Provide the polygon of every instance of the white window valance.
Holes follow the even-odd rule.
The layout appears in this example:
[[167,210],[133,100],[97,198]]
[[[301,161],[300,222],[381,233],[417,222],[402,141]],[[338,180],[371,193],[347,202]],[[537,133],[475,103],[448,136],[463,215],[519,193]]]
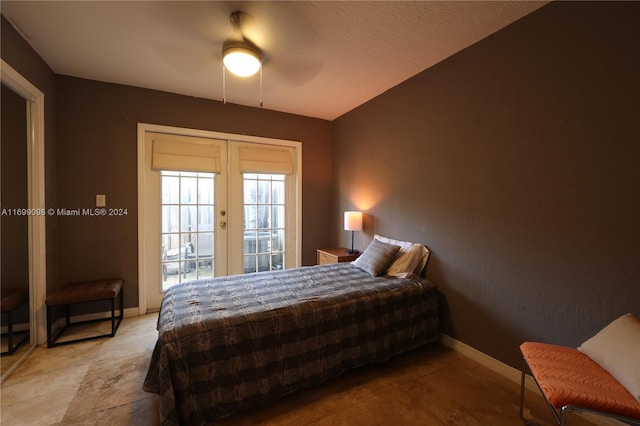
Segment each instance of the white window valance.
[[200,172],[221,173],[221,151],[220,146],[205,141],[173,140],[158,138],[154,138],[152,148],[152,170],[161,170],[192,171]]
[[279,174],[291,175],[294,171],[293,162],[293,148],[284,147],[280,146],[276,147],[254,146],[245,146],[239,147],[239,167],[241,173],[256,173]]

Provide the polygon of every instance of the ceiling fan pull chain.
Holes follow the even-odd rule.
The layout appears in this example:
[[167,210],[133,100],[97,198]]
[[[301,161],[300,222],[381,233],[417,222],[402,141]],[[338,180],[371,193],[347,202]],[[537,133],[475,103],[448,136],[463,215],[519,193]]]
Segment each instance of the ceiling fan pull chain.
[[223,104],[226,104],[226,68],[223,63],[222,69],[223,67]]
[[259,95],[259,104],[262,109],[263,105],[263,67],[261,66],[259,71],[260,73],[260,79],[259,86],[260,84]]

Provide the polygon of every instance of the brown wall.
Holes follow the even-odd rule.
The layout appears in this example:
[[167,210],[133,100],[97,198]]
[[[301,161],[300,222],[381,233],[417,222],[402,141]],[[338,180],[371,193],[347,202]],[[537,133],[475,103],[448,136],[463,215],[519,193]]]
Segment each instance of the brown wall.
[[[365,231],[356,237],[362,249],[374,232],[425,243],[433,250],[427,275],[437,283],[443,295],[443,332],[513,366],[519,366],[518,345],[528,339],[576,346],[614,318],[630,311],[640,317],[640,243],[640,59],[637,42],[640,38],[640,3],[554,2],[370,101],[335,121],[335,178],[339,188],[337,216],[345,209],[360,208],[366,212]],[[334,239],[348,245],[349,234],[337,229]]]
[[333,205],[331,122],[256,108],[252,108],[121,85],[103,83],[64,76],[57,76],[58,139],[57,162],[58,204],[60,208],[95,208],[95,194],[106,194],[108,207],[127,208],[127,217],[59,217],[59,282],[63,282],[110,276],[121,276],[125,281],[125,307],[137,306],[137,122],[302,141],[303,153],[303,265],[315,264],[315,248],[329,243],[331,238],[327,231]]

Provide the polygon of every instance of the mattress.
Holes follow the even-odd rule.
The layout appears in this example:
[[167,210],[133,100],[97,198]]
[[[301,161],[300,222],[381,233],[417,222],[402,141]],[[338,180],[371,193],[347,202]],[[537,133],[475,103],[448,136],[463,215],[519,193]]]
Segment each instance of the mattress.
[[205,424],[221,417],[267,403],[301,388],[315,385],[361,365],[384,361],[392,356],[438,340],[437,288],[433,283],[418,277],[408,278],[374,277],[347,262],[186,282],[172,287],[165,293],[158,320],[158,337],[144,385],[144,390],[161,395],[160,416],[163,424]]

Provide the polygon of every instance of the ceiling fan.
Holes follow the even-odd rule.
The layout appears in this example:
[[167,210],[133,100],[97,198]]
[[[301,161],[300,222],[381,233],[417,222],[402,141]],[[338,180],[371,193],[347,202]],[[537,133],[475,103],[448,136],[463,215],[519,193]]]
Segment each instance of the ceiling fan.
[[247,77],[253,75],[261,69],[262,63],[262,53],[259,47],[257,46],[243,34],[242,27],[242,21],[247,18],[247,13],[238,10],[231,13],[230,18],[230,22],[233,28],[233,34],[224,41],[222,49],[223,63],[226,68],[235,75],[242,77]]
[[231,13],[230,20],[233,30],[233,34],[225,40],[222,47],[223,65],[223,103],[226,103],[226,70],[240,77],[248,77],[260,72],[259,95],[259,106],[263,108],[262,89],[262,52],[256,45],[243,34],[242,27],[242,21],[246,19],[248,15],[244,12],[237,10]]
[[[263,73],[268,79],[261,92],[260,97],[282,90],[294,90],[313,79],[326,64],[306,53],[312,50],[318,36],[299,9],[299,2],[242,2],[242,9],[232,2],[149,2],[150,14],[161,23],[164,31],[162,41],[154,43],[153,47],[164,61],[181,75],[188,76],[208,73],[217,81],[223,78],[222,92],[211,97],[224,101],[238,102],[244,105],[255,105],[254,96],[251,92]],[[254,73],[247,77],[238,77],[224,62],[224,57],[239,52],[248,53],[248,61],[254,63]],[[210,67],[216,67],[212,72],[208,71]]]

